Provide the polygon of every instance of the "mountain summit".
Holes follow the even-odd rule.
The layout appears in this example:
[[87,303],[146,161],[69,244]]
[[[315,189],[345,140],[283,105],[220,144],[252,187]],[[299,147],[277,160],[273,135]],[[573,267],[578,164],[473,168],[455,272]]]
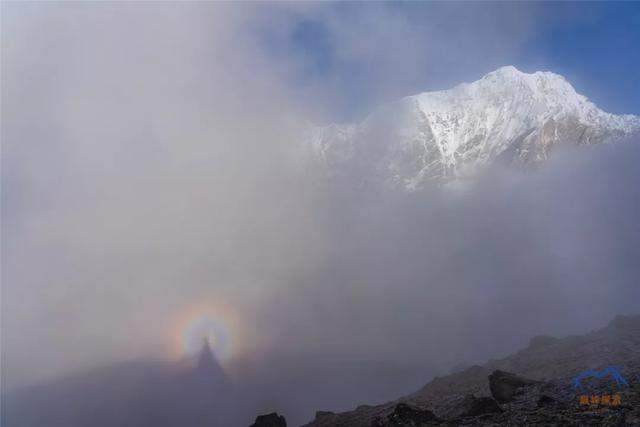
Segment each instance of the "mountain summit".
[[411,190],[431,181],[447,181],[468,176],[482,166],[498,161],[522,167],[530,167],[545,160],[555,146],[562,144],[574,146],[611,142],[640,132],[640,117],[632,115],[615,115],[602,111],[584,96],[579,94],[563,76],[549,72],[524,73],[511,66],[506,66],[487,74],[478,81],[461,84],[449,90],[420,93],[380,107],[361,123],[320,127],[312,132],[312,144],[317,157],[332,176],[348,175],[359,180],[380,180]]

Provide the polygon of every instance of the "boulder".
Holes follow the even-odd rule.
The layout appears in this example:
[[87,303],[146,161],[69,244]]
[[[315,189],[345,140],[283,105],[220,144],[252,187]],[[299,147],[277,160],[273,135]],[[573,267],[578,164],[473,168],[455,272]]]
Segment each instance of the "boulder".
[[544,394],[540,395],[537,401],[537,406],[540,408],[554,405],[558,403],[556,399],[548,395]]
[[393,413],[388,416],[386,423],[382,423],[380,419],[374,420],[375,426],[396,427],[414,427],[437,423],[441,421],[434,413],[428,410],[416,408],[404,403],[399,403],[394,409]]
[[269,414],[263,415],[258,416],[255,421],[250,427],[287,427],[286,421],[284,417],[274,412]]
[[316,411],[315,418],[314,422],[318,422],[324,424],[328,423],[332,421],[336,418],[337,415],[333,412],[329,411]]
[[492,396],[498,403],[505,403],[513,401],[516,394],[521,387],[539,383],[540,382],[518,376],[512,373],[496,370],[489,377],[489,384]]
[[496,400],[490,397],[476,397],[472,394],[468,395],[449,412],[448,417],[453,419],[469,417],[473,417],[486,414],[500,413],[503,412]]

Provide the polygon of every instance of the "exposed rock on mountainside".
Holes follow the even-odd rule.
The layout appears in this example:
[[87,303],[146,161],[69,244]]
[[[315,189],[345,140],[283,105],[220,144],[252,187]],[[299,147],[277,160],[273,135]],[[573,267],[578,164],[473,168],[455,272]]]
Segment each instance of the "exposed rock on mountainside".
[[310,139],[318,158],[330,175],[337,177],[344,176],[359,183],[377,181],[411,190],[419,188],[426,182],[433,181],[440,182],[469,176],[480,167],[498,161],[522,167],[530,167],[546,159],[554,147],[560,144],[575,146],[602,143],[637,134],[640,130],[640,117],[631,115],[613,115],[599,109],[585,97],[579,94],[562,76],[549,72],[524,73],[508,65],[486,75],[478,81],[460,84],[452,89],[415,95],[381,107],[359,124],[332,125],[312,130]]
[[498,404],[495,399],[488,397],[475,397],[472,393],[463,399],[452,411],[447,414],[447,419],[456,419],[470,417],[474,417],[486,414],[491,414],[504,412]]
[[[433,380],[417,392],[392,402],[374,406],[361,406],[350,412],[334,414],[330,417],[317,417],[308,427],[348,426],[355,427],[406,425],[414,424],[391,424],[391,415],[397,412],[398,405],[408,405],[418,411],[431,411],[437,418],[426,424],[485,425],[563,424],[574,425],[640,425],[640,315],[634,316],[618,316],[605,328],[583,335],[556,339],[535,337],[524,350],[499,360],[492,360],[482,366],[474,366],[463,371]],[[605,373],[614,365],[628,385],[620,384],[607,374],[600,378],[592,376],[581,381],[580,387],[576,387],[572,380],[580,373],[591,369],[595,373]]]
[[276,413],[269,413],[271,414],[262,415],[258,416],[255,421],[250,427],[287,427],[286,421],[284,417]]
[[488,377],[490,390],[493,397],[500,403],[506,403],[514,400],[515,396],[519,389],[525,386],[530,385],[536,382],[504,371],[496,370]]
[[385,427],[389,426],[400,427],[407,427],[439,424],[441,420],[428,410],[418,409],[403,403],[399,403],[395,408],[393,412],[388,416],[386,420],[376,419],[371,423],[372,427]]

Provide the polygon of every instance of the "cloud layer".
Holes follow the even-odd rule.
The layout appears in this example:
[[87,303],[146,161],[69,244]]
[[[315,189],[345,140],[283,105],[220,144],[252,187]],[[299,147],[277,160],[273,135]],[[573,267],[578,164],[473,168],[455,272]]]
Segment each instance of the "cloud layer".
[[[602,324],[615,314],[632,310],[631,301],[638,301],[637,272],[638,164],[640,154],[634,143],[561,154],[540,172],[526,176],[500,170],[481,178],[473,192],[461,193],[438,188],[410,196],[332,186],[306,162],[297,131],[310,120],[343,119],[363,112],[382,100],[471,80],[516,56],[542,23],[535,6],[498,5],[490,14],[470,5],[435,5],[414,10],[412,5],[327,5],[111,4],[3,5],[3,198],[2,339],[3,387],[14,387],[100,364],[143,356],[168,357],[175,319],[196,302],[213,299],[231,307],[240,324],[236,358],[255,367],[257,377],[271,372],[269,381],[283,385],[280,401],[302,422],[314,409],[339,409],[336,387],[358,401],[391,397],[357,392],[368,372],[342,383],[338,380],[364,361],[392,371],[388,393],[405,390],[459,362],[474,362],[515,349],[534,334],[580,332]],[[299,401],[291,366],[306,373],[339,354],[337,370],[322,376],[326,388]],[[397,372],[396,368],[421,373],[413,376]]]

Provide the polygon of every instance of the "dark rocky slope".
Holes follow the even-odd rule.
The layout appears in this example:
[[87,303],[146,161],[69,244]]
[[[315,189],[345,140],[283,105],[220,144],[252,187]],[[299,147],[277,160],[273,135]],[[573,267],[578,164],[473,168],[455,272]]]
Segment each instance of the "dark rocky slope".
[[[363,405],[352,411],[343,413],[319,412],[308,427],[346,426],[351,427],[445,425],[640,425],[640,316],[618,316],[605,328],[580,336],[572,336],[560,339],[544,336],[533,338],[525,349],[500,360],[492,360],[484,365],[471,367],[463,371],[432,380],[417,392],[389,403],[373,406]],[[577,388],[571,381],[584,370],[600,370],[614,365],[628,384],[619,384],[609,375],[599,379],[585,378]]]

